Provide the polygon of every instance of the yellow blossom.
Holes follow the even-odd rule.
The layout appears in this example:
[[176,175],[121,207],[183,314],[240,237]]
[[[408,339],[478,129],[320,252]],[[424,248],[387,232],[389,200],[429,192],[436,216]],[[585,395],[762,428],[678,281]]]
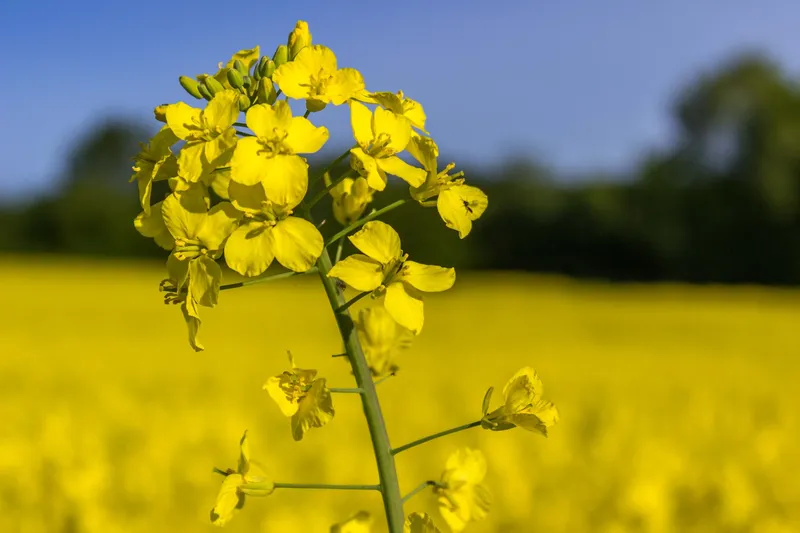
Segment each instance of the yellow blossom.
[[336,55],[327,47],[320,45],[310,45],[300,50],[294,60],[283,64],[276,69],[272,79],[288,97],[296,99],[305,99],[309,110],[320,111],[329,103],[340,105],[363,92],[365,88],[364,80],[360,72],[351,68],[338,69]]
[[543,399],[542,394],[543,388],[542,383],[535,370],[529,367],[524,367],[517,372],[503,388],[504,404],[487,415],[489,398],[485,399],[482,427],[495,431],[507,430],[517,426],[530,431],[536,431],[547,437],[549,428],[559,421],[559,414],[557,408],[550,402]]
[[425,129],[426,115],[422,106],[419,102],[406,97],[402,90],[396,93],[388,92],[376,92],[368,93],[358,100],[368,103],[376,103],[397,115],[403,116],[409,120],[411,125],[423,132],[427,133]]
[[129,181],[137,181],[140,202],[145,213],[149,215],[152,189],[152,182],[170,178],[178,174],[177,160],[171,149],[178,139],[169,126],[165,126],[146,144],[141,144],[141,150],[134,158],[135,163],[132,169],[134,173]]
[[212,524],[219,526],[225,526],[244,505],[246,496],[264,497],[274,492],[274,482],[268,478],[263,469],[258,463],[250,460],[250,454],[246,430],[240,441],[240,456],[236,470],[228,469],[217,498],[216,504],[211,511],[210,516]]
[[334,217],[340,224],[347,225],[358,219],[364,211],[366,207],[373,199],[373,191],[367,183],[366,179],[361,177],[355,178],[345,178],[338,182],[335,186],[331,187],[332,183],[329,174],[325,172],[324,179],[326,186],[330,188],[330,193],[333,199],[332,206]]
[[384,304],[391,317],[402,326],[417,334],[422,330],[424,320],[422,296],[419,292],[439,292],[449,289],[455,281],[455,269],[426,265],[407,260],[407,254],[402,253],[399,235],[395,230],[385,223],[378,221],[369,221],[360,231],[349,237],[354,246],[366,255],[354,254],[337,263],[329,272],[327,276],[339,279],[356,290],[373,292],[376,297],[385,293]]
[[466,448],[455,452],[447,459],[446,468],[441,479],[441,483],[433,489],[437,495],[441,515],[454,532],[462,531],[469,522],[481,520],[488,514],[491,502],[490,495],[485,487],[481,484],[486,476],[486,461],[484,455],[478,450]]
[[468,235],[471,230],[473,221],[478,219],[484,212],[488,205],[488,198],[485,193],[476,187],[465,185],[462,171],[450,176],[449,172],[455,167],[455,163],[448,164],[440,173],[437,169],[438,147],[432,139],[414,134],[411,138],[407,149],[412,156],[424,166],[427,172],[427,178],[423,184],[418,187],[411,187],[411,196],[421,204],[428,206],[431,198],[437,197],[436,204],[438,211],[446,226],[457,231],[462,239]]
[[413,338],[413,333],[397,323],[383,306],[375,305],[361,310],[355,325],[366,359],[373,376],[380,377],[396,372],[398,368],[395,360],[400,351],[410,348]]
[[287,268],[300,273],[312,267],[323,251],[323,239],[317,228],[307,220],[292,216],[293,210],[305,194],[308,181],[292,182],[294,189],[284,191],[282,195],[273,195],[269,200],[261,182],[251,186],[242,185],[232,180],[229,185],[228,192],[230,199],[237,208],[245,213],[243,223],[232,233],[225,246],[225,258],[229,267],[242,275],[253,276],[263,273],[272,263],[274,259]]
[[343,522],[333,525],[330,529],[330,533],[370,533],[373,520],[370,514],[365,511],[360,511]]
[[406,519],[404,525],[404,533],[440,533],[440,531],[427,513],[422,513],[416,512],[410,514]]
[[289,353],[290,363],[292,370],[269,378],[263,387],[276,403],[284,415],[291,418],[291,429],[294,440],[299,441],[309,429],[322,427],[332,419],[335,413],[330,392],[324,378],[316,378],[317,370],[297,368],[291,353]]
[[414,187],[419,187],[424,183],[427,174],[425,170],[409,165],[397,156],[408,144],[412,133],[410,120],[378,106],[373,113],[364,105],[356,101],[351,101],[351,124],[358,147],[351,149],[351,165],[364,177],[371,188],[380,191],[385,189],[387,181],[387,174],[398,176]]
[[233,125],[239,114],[239,93],[232,90],[218,91],[203,111],[181,102],[167,106],[166,112],[167,124],[179,139],[186,141],[178,156],[178,172],[187,182],[196,182],[219,166],[226,164],[232,153],[237,139]]
[[308,174],[308,165],[305,159],[297,154],[318,152],[329,138],[329,131],[324,127],[315,127],[308,119],[301,117],[293,117],[288,102],[281,100],[270,106],[266,104],[258,104],[247,110],[246,119],[247,126],[255,133],[255,137],[247,137],[238,142],[231,161],[231,179],[244,185],[253,185],[263,183],[269,198],[282,193],[288,188],[298,187],[302,182],[307,188]]
[[288,45],[289,61],[294,60],[302,49],[312,44],[312,36],[309,30],[308,22],[302,21],[298,21],[295,27],[288,37]]

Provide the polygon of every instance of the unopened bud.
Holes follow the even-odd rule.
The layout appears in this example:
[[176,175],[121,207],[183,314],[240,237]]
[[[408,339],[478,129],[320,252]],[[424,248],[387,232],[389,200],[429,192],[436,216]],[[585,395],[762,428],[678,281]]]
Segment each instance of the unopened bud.
[[181,85],[189,94],[198,99],[203,98],[203,96],[200,90],[198,81],[194,79],[187,76],[180,76],[179,81]]
[[234,68],[229,68],[226,73],[228,81],[233,88],[238,89],[244,86],[242,74],[238,70]]
[[362,177],[359,177],[354,180],[352,188],[352,194],[358,197],[362,197],[366,195],[369,191],[369,187],[366,179]]
[[243,95],[239,95],[239,98],[238,103],[240,111],[245,111],[249,108],[251,104],[250,100],[247,96],[242,94]]
[[276,50],[275,55],[274,53],[273,59],[276,68],[280,67],[280,66],[288,61],[288,47],[285,45],[280,45]]
[[311,45],[312,38],[307,22],[303,21],[298,21],[293,31],[289,35],[288,39],[289,57],[290,60],[294,60],[300,51],[304,48]]
[[242,84],[245,88],[249,89],[252,85],[254,79],[249,76],[244,76],[242,80]]
[[249,74],[248,70],[244,63],[240,60],[238,59],[234,61],[234,69],[239,72],[242,76],[245,76]]
[[310,112],[317,112],[321,111],[328,105],[324,102],[316,99],[306,99],[306,109]]
[[258,78],[268,77],[267,74],[267,63],[272,60],[266,56],[262,56],[256,66],[254,70],[254,76]]
[[217,80],[213,76],[209,76],[205,78],[204,83],[207,88],[213,97],[216,93],[224,90],[224,86]]
[[271,105],[276,101],[277,97],[277,93],[273,84],[272,81],[264,77],[261,81],[257,96],[258,103],[263,103]]
[[207,100],[212,100],[213,96],[206,86],[205,84],[198,84],[198,89],[203,98]]
[[154,115],[157,121],[161,122],[166,123],[166,109],[168,104],[162,104],[154,108]]

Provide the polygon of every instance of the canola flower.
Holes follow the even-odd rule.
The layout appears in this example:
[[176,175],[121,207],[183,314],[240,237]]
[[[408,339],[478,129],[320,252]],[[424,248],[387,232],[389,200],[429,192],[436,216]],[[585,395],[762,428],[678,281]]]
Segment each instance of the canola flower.
[[[478,188],[464,185],[463,173],[449,175],[452,165],[437,171],[438,148],[425,128],[426,115],[422,105],[399,92],[369,92],[359,70],[339,67],[333,50],[313,42],[308,23],[299,20],[284,44],[279,44],[272,57],[260,56],[260,46],[239,51],[213,75],[181,76],[179,82],[193,98],[207,101],[203,110],[181,102],[156,107],[154,116],[167,124],[137,155],[134,173],[143,210],[134,220],[135,229],[169,252],[166,278],[160,285],[166,303],[180,304],[192,348],[199,352],[200,307],[216,307],[222,291],[305,273],[318,273],[338,328],[356,387],[330,387],[314,368],[298,368],[290,354],[290,369],[269,378],[263,387],[289,421],[293,440],[300,441],[312,427],[321,433],[334,418],[333,394],[354,394],[360,398],[369,432],[378,474],[377,484],[276,483],[250,460],[246,431],[240,442],[240,461],[236,470],[216,471],[225,476],[210,518],[214,525],[226,525],[250,496],[265,496],[277,489],[314,489],[379,491],[390,533],[430,533],[440,531],[430,516],[416,512],[406,516],[403,503],[432,486],[444,520],[454,532],[486,516],[489,506],[488,493],[482,484],[487,466],[481,451],[462,450],[450,457],[440,482],[428,480],[402,496],[394,456],[435,439],[477,426],[498,430],[519,426],[544,432],[557,421],[554,406],[540,399],[541,383],[527,370],[514,377],[504,391],[505,405],[488,414],[489,394],[484,402],[483,419],[430,435],[396,448],[391,446],[376,386],[396,373],[398,356],[422,330],[424,322],[423,294],[449,290],[455,283],[455,269],[409,261],[396,230],[378,218],[407,202],[402,200],[364,214],[368,205],[385,189],[391,175],[410,184],[410,198],[427,207],[435,196],[441,218],[464,239],[489,202]],[[318,152],[329,140],[330,131],[309,121],[309,114],[348,103],[355,144],[321,172],[323,189],[312,192],[320,180],[310,180],[306,155]],[[366,533],[374,523],[372,517],[360,511],[330,528],[335,533]],[[325,221],[317,221],[314,210],[319,201],[330,196],[332,216],[343,228],[328,236]],[[223,286],[221,260],[232,270],[249,279]],[[167,179],[171,193],[153,203],[152,182]],[[349,309],[370,294],[374,303],[361,309],[354,321]],[[305,116],[292,116],[291,99],[305,101]],[[345,236],[360,252],[341,258]],[[398,156],[407,150],[424,168],[413,166]],[[265,275],[275,261],[288,271],[280,274]],[[346,301],[342,284],[361,293]],[[350,166],[336,175],[339,164],[349,157]],[[332,258],[327,248],[338,242],[336,254]]]

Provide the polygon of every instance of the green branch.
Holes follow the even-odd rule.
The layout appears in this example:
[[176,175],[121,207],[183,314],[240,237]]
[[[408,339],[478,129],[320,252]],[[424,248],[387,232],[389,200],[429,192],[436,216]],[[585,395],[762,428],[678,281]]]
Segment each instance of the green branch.
[[476,427],[481,425],[481,421],[477,421],[427,436],[407,444],[391,450],[391,454],[395,455],[409,449],[444,436],[471,428]]
[[403,503],[407,502],[411,498],[424,490],[428,487],[442,487],[446,486],[441,483],[431,480],[429,480],[422,483],[416,487],[402,498]]
[[325,243],[326,247],[338,241],[349,234],[353,230],[374,219],[406,203],[407,199],[402,199],[396,201],[381,209],[373,212],[366,216],[354,222],[337,233],[327,241]]
[[338,484],[316,484],[294,483],[274,483],[274,489],[300,489],[323,490],[375,490],[380,491],[381,489],[380,485],[360,485]]
[[372,293],[371,291],[367,291],[359,294],[351,299],[341,306],[334,311],[338,313],[344,311],[350,308],[354,304]]

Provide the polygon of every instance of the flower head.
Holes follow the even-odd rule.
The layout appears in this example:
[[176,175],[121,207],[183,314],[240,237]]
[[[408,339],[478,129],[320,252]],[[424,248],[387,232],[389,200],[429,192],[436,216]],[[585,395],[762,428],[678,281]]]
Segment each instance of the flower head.
[[436,526],[430,516],[426,513],[415,512],[410,514],[406,519],[404,523],[404,533],[440,533],[440,530]]
[[291,418],[291,427],[294,440],[299,441],[309,429],[322,427],[333,418],[335,413],[329,389],[324,378],[316,378],[317,370],[297,368],[290,352],[289,354],[291,370],[269,378],[263,387],[276,403],[284,415]]
[[502,406],[487,414],[490,397],[490,391],[484,403],[484,415],[482,421],[482,427],[495,431],[507,430],[517,426],[530,431],[536,431],[547,437],[548,429],[559,421],[559,414],[557,408],[550,402],[543,399],[542,394],[543,388],[542,383],[536,372],[531,367],[524,367],[517,372],[504,387],[503,392],[504,402]]
[[424,320],[422,296],[419,291],[430,292],[439,292],[449,289],[455,282],[455,269],[426,265],[407,260],[408,256],[401,251],[399,234],[390,226],[380,221],[370,221],[365,224],[361,230],[348,238],[364,254],[354,254],[337,263],[329,272],[327,276],[337,278],[353,288],[363,292],[372,291],[375,297],[385,294],[384,304],[390,316],[402,326],[417,334],[422,330]]
[[308,110],[317,111],[322,109],[329,103],[340,105],[364,92],[365,86],[361,73],[353,68],[338,68],[336,56],[329,48],[321,45],[304,46],[291,61],[280,65],[274,73],[272,79],[288,97],[296,99],[306,99]]
[[178,138],[186,141],[178,156],[178,172],[186,181],[196,182],[219,166],[225,164],[231,155],[237,139],[233,125],[239,114],[239,93],[232,90],[224,90],[216,93],[204,110],[194,108],[182,102],[167,106],[166,113],[167,124]]
[[487,490],[482,484],[486,474],[486,461],[484,455],[478,450],[466,448],[457,451],[448,458],[441,482],[433,489],[437,495],[441,514],[452,530],[456,532],[462,531],[469,522],[481,520],[487,516],[491,503],[491,497]]
[[362,345],[366,359],[373,376],[380,377],[396,372],[398,368],[395,360],[400,351],[409,348],[414,337],[412,332],[397,323],[383,306],[375,305],[361,310],[355,325],[359,339]]
[[371,188],[380,191],[385,189],[387,181],[387,174],[398,176],[414,187],[422,185],[427,174],[425,170],[409,165],[396,155],[405,150],[411,137],[411,124],[408,118],[379,107],[373,113],[364,105],[356,101],[351,101],[351,124],[358,147],[351,149],[351,165],[364,177]]
[[147,144],[142,143],[140,152],[134,158],[135,163],[132,169],[134,173],[129,181],[137,181],[140,202],[145,213],[149,215],[152,189],[152,182],[164,180],[177,175],[177,160],[170,147],[179,140],[168,126],[164,126]]
[[339,223],[343,225],[347,225],[359,218],[373,198],[373,191],[367,183],[366,179],[361,177],[355,178],[345,178],[338,182],[335,186],[331,187],[332,183],[329,174],[324,175],[325,185],[330,188],[330,193],[333,199],[332,206],[334,216]]
[[333,525],[330,529],[330,533],[370,533],[373,520],[370,514],[365,511],[360,511],[343,522]]
[[220,490],[218,494],[216,503],[210,514],[212,525],[223,526],[229,522],[236,513],[244,506],[246,496],[264,497],[274,492],[274,482],[268,478],[259,464],[250,460],[250,454],[246,430],[240,441],[240,455],[237,470],[228,469]]
[[462,239],[468,235],[472,227],[472,222],[480,217],[488,206],[488,198],[485,193],[476,187],[465,185],[462,171],[452,175],[448,173],[455,167],[455,163],[448,164],[441,172],[437,171],[438,147],[432,139],[414,134],[409,142],[408,150],[411,155],[424,166],[427,172],[427,178],[423,184],[417,187],[412,187],[410,195],[424,206],[432,198],[437,196],[436,205],[439,213],[446,226],[457,231]]

